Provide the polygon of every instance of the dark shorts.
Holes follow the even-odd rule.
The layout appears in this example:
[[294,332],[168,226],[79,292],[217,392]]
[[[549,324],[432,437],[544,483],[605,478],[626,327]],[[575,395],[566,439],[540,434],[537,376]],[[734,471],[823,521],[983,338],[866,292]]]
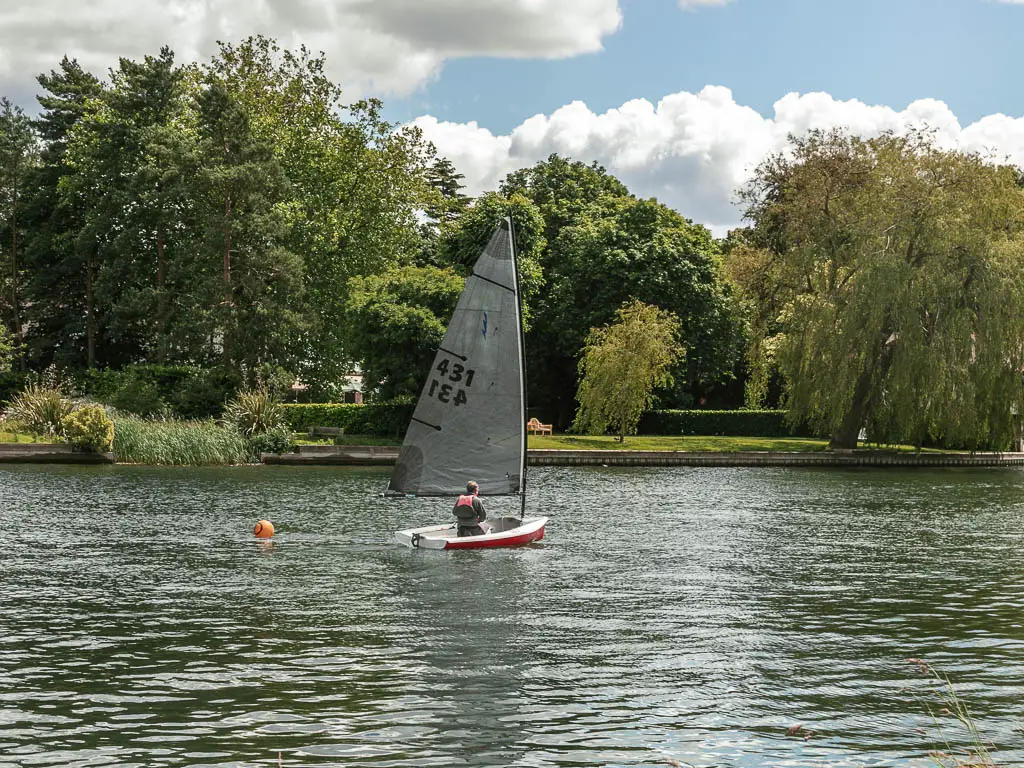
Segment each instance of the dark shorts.
[[467,526],[459,525],[458,528],[458,537],[484,535],[485,531],[478,525]]

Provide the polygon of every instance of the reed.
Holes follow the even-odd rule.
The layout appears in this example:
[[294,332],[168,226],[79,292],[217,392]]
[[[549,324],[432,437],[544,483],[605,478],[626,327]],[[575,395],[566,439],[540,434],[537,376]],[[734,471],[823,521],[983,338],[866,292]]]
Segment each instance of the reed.
[[115,419],[114,453],[116,462],[153,465],[206,466],[252,463],[255,459],[250,442],[235,430],[221,427],[211,421],[156,421],[128,417]]
[[[919,697],[932,719],[942,744],[930,750],[929,756],[941,768],[999,768],[995,747],[980,731],[964,699],[960,696],[949,677],[939,671],[921,658],[907,658],[907,662],[917,666],[920,673],[929,679],[925,689]],[[953,746],[945,736],[949,726],[955,724],[959,731],[957,741],[966,746]]]

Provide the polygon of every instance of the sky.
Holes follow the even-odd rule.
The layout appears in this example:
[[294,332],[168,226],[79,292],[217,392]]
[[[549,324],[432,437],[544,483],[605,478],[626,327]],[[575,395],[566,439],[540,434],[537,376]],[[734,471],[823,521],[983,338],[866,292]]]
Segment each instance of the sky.
[[841,126],[862,135],[928,125],[944,146],[978,152],[1024,166],[1024,72],[1019,51],[1024,35],[1024,0],[217,0],[0,0],[0,94],[35,112],[36,74],[55,68],[66,53],[100,76],[122,56],[139,57],[169,44],[181,60],[205,60],[217,44],[262,32],[290,48],[300,44],[326,53],[330,74],[353,100],[371,95],[383,99],[388,119],[417,126],[460,171],[470,195],[493,189],[509,171],[536,163],[553,153],[605,166],[640,197],[654,197],[719,235],[742,222],[735,194],[759,162],[785,146],[788,134]]

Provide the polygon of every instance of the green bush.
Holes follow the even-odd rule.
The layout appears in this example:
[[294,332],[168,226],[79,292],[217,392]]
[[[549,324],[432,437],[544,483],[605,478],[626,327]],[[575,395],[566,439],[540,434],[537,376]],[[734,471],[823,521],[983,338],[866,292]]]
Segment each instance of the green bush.
[[787,412],[783,410],[739,410],[723,411],[701,410],[659,410],[644,412],[637,431],[643,435],[689,435],[712,436],[769,437],[812,436],[810,431],[804,426],[793,428],[786,419]]
[[110,451],[113,445],[114,437],[114,425],[102,407],[94,405],[88,405],[75,410],[64,418],[62,424],[63,433],[71,444],[84,450],[100,453],[104,453]]
[[31,433],[48,437],[60,437],[63,433],[63,421],[74,409],[73,403],[62,395],[61,390],[36,383],[30,383],[23,391],[12,398],[7,409],[8,417],[22,424]]
[[363,405],[357,404],[286,404],[282,406],[285,419],[292,430],[298,432],[305,432],[315,426],[344,428],[346,433],[382,437],[402,437],[409,423],[415,406],[413,399],[398,399],[391,401]]
[[11,398],[23,390],[26,385],[26,374],[14,371],[4,371],[0,373],[0,407],[10,402]]
[[236,373],[219,368],[202,370],[198,368],[195,376],[183,382],[170,393],[169,401],[176,416],[185,419],[193,419],[216,418],[222,415],[227,401],[239,388],[241,381]]
[[167,414],[169,410],[168,403],[161,397],[156,385],[144,379],[132,378],[108,400],[109,404],[120,411],[144,417],[148,417]]
[[290,430],[282,424],[275,429],[255,435],[250,441],[255,455],[258,456],[263,453],[283,453],[291,451],[293,447]]
[[118,462],[154,465],[177,465],[200,466],[242,464],[253,462],[254,458],[251,443],[235,430],[222,427],[211,421],[154,421],[132,418],[118,418],[115,422],[114,448],[115,458]]
[[250,438],[286,427],[284,415],[281,402],[266,389],[257,390],[241,392],[227,404],[224,413],[224,421],[232,426],[245,436]]
[[240,381],[238,374],[218,368],[205,369],[194,366],[142,364],[118,369],[94,369],[78,373],[77,384],[89,397],[127,412],[145,416],[168,413],[183,419],[202,419],[220,416],[228,399],[238,388]]

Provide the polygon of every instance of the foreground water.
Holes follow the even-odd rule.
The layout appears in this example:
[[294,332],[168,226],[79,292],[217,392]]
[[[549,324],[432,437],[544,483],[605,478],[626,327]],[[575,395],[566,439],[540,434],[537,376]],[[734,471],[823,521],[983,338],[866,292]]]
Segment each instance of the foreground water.
[[[283,766],[655,766],[671,758],[698,766],[927,765],[927,752],[946,738],[955,746],[964,735],[940,715],[940,730],[928,715],[929,681],[907,657],[922,657],[950,676],[1007,765],[1024,759],[1024,471],[860,471],[760,469],[550,469],[533,471],[530,499],[553,517],[544,543],[519,550],[449,553],[401,550],[388,543],[390,530],[447,517],[447,503],[377,499],[387,475],[379,470],[242,468],[219,470],[27,467],[0,469],[0,766],[275,766],[280,751]],[[274,520],[279,533],[269,545],[252,539],[251,526],[260,516]]]

